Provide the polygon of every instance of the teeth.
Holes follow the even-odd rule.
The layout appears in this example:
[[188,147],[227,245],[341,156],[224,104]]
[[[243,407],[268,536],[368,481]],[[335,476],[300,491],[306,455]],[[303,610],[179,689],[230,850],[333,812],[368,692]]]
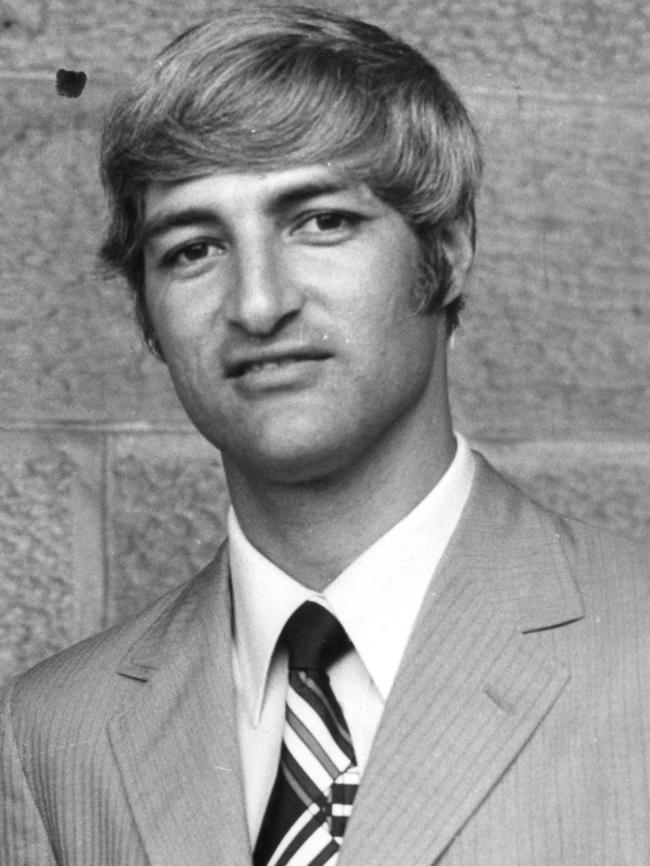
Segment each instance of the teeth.
[[272,369],[281,367],[294,362],[296,359],[293,358],[279,359],[279,360],[255,363],[252,363],[244,366],[242,373],[257,372],[266,369]]

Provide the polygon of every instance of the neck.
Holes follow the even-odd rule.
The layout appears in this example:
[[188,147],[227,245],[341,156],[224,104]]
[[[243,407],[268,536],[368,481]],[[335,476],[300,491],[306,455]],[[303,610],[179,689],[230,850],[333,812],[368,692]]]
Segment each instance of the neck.
[[267,482],[240,472],[223,457],[233,504],[243,531],[254,546],[282,570],[312,589],[322,590],[366,549],[413,509],[432,489],[450,465],[456,450],[448,409],[445,404],[445,411],[428,423],[415,441],[400,430],[393,431],[390,441],[383,441],[381,449],[367,454],[354,467],[306,482],[290,483]]

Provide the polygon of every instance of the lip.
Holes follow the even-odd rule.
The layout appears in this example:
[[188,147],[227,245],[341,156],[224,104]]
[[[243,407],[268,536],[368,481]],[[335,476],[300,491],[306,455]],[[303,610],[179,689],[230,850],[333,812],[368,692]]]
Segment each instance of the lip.
[[294,347],[273,347],[244,352],[233,352],[225,361],[225,371],[227,378],[238,379],[248,375],[256,375],[264,373],[271,374],[276,371],[283,371],[296,364],[321,361],[329,359],[332,355],[320,348],[301,345]]

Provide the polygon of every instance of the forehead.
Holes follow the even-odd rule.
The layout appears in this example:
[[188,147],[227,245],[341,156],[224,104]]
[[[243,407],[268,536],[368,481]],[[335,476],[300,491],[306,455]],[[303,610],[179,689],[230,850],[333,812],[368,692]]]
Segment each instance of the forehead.
[[271,210],[291,205],[306,199],[340,193],[350,195],[367,204],[378,201],[368,184],[341,165],[331,164],[317,164],[264,171],[244,172],[217,171],[185,180],[170,182],[153,182],[145,192],[144,203],[145,224],[168,212],[189,207],[210,207],[233,212],[256,210]]

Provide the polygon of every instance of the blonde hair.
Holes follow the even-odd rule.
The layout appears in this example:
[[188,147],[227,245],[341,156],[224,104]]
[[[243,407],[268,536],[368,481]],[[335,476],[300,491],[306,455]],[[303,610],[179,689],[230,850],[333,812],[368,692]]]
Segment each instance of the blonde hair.
[[[332,162],[342,165],[403,215],[421,239],[427,286],[420,308],[432,313],[442,308],[452,274],[441,240],[447,227],[456,220],[466,220],[475,239],[474,201],[480,184],[482,162],[478,136],[459,97],[436,68],[416,50],[377,27],[352,18],[301,6],[276,5],[232,12],[190,29],[169,44],[115,101],[106,120],[102,142],[102,178],[110,199],[111,221],[101,254],[105,263],[125,276],[135,295],[137,315],[146,341],[156,354],[160,352],[144,299],[144,273],[141,236],[144,193],[151,182],[187,179],[218,170],[245,171]],[[446,305],[448,333],[457,325],[462,298]]]

